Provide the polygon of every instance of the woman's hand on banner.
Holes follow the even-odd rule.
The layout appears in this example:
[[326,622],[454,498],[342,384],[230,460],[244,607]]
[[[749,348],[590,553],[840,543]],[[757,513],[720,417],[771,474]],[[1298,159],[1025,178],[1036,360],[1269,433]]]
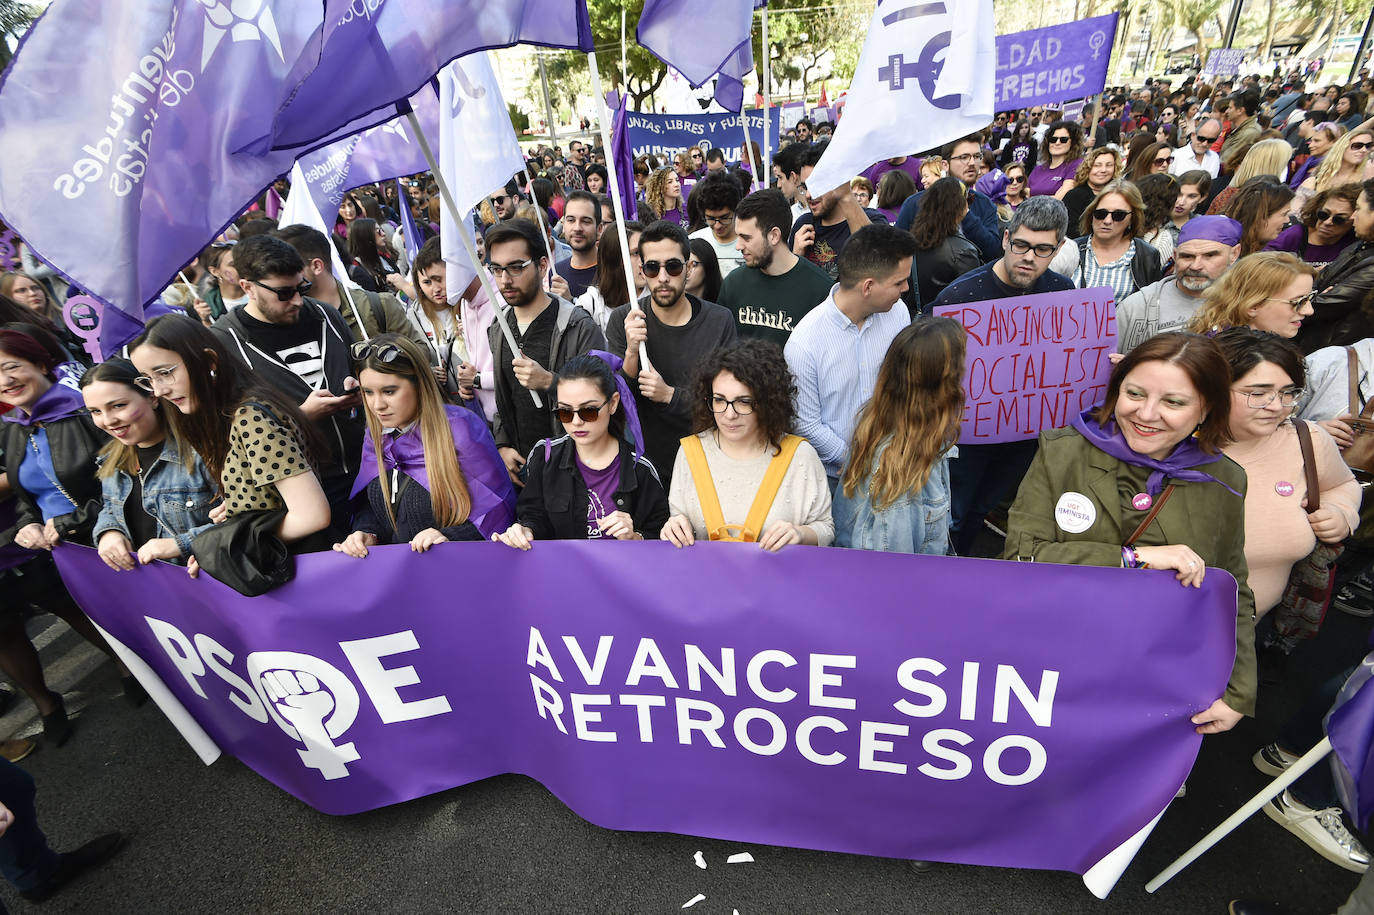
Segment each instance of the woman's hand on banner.
[[332,548],[335,552],[340,552],[355,558],[366,558],[368,554],[368,548],[377,544],[378,538],[374,534],[364,531],[353,531],[343,542],[334,544]]

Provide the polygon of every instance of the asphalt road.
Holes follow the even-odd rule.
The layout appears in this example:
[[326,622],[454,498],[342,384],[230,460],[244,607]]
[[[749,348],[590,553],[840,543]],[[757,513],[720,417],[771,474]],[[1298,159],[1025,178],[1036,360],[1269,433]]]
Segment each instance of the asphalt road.
[[[1142,889],[1147,880],[1267,782],[1248,759],[1321,679],[1362,656],[1372,622],[1333,611],[1318,639],[1295,656],[1283,684],[1262,692],[1260,716],[1228,734],[1207,738],[1183,799],[1176,800],[1110,897],[1099,902],[1073,874],[943,865],[921,874],[905,861],[725,842],[670,834],[617,832],[590,825],[527,777],[503,776],[370,813],[338,819],[315,812],[229,758],[205,768],[155,708],[132,709],[120,698],[115,671],[53,617],[37,617],[31,625],[55,684],[81,712],[73,739],[65,748],[42,747],[22,763],[38,781],[40,819],[54,847],[67,849],[109,829],[125,830],[131,841],[118,857],[41,907],[52,912],[149,913],[245,912],[688,913],[692,915],[787,913],[1220,913],[1235,895],[1264,897],[1306,913],[1333,913],[1359,878],[1325,861],[1261,813],[1153,897]],[[33,725],[28,707],[0,719],[0,734],[22,732]],[[0,886],[0,899],[15,912],[35,911],[7,886]],[[750,852],[752,863],[727,864],[728,856]]]

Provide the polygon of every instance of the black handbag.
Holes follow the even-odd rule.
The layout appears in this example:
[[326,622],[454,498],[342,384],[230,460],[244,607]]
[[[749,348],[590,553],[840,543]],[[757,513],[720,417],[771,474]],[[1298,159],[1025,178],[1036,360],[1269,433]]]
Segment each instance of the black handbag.
[[241,513],[212,526],[193,539],[192,552],[203,571],[245,596],[257,596],[291,580],[294,575],[294,563],[291,552],[276,532],[286,514],[285,508]]

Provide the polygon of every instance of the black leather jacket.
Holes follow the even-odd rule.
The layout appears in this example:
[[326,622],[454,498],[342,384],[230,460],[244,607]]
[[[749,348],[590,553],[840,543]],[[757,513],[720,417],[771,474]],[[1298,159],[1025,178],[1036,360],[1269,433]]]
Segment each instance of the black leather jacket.
[[1360,241],[1343,251],[1338,258],[1323,269],[1313,283],[1317,294],[1312,302],[1314,313],[1305,319],[1294,341],[1306,355],[1316,350],[1330,345],[1347,345],[1374,335],[1374,324],[1364,309],[1374,293],[1374,242]]
[[[529,528],[536,539],[587,540],[588,512],[588,491],[574,460],[576,447],[567,436],[537,444],[527,459],[525,485],[518,498],[516,516],[518,522]],[[615,510],[624,511],[633,517],[635,530],[647,540],[658,539],[662,527],[669,515],[667,496],[652,465],[642,456],[635,458],[630,445],[620,441],[620,481],[615,496]]]
[[[1138,237],[1131,240],[1135,252],[1131,261],[1132,278],[1137,291],[1163,278],[1162,262],[1158,249]],[[1086,258],[1090,236],[1083,236],[1074,240],[1079,249],[1080,261],[1080,274]]]
[[[44,424],[57,481],[66,494],[77,506],[76,511],[55,517],[56,527],[64,540],[88,543],[102,504],[102,486],[96,475],[96,455],[110,438],[99,431],[87,415],[79,414]],[[32,455],[30,440],[36,429],[13,422],[4,422],[0,442],[0,464],[7,473],[15,504],[17,518],[14,528],[0,532],[0,542],[11,542],[18,530],[31,523],[45,524],[45,520],[34,497],[19,482],[19,468],[26,455]]]

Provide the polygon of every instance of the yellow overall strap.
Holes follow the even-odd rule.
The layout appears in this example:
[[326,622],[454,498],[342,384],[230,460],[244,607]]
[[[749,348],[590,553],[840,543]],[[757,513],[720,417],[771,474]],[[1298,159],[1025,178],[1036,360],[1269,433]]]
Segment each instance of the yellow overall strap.
[[708,534],[710,540],[733,539],[721,536],[725,524],[718,496],[700,439],[696,436],[688,436],[679,440],[692,475]]
[[744,539],[752,542],[757,540],[763,529],[764,522],[781,487],[783,480],[798,447],[803,440],[800,436],[786,434],[781,443],[779,453],[771,460],[751,507],[744,526]]

